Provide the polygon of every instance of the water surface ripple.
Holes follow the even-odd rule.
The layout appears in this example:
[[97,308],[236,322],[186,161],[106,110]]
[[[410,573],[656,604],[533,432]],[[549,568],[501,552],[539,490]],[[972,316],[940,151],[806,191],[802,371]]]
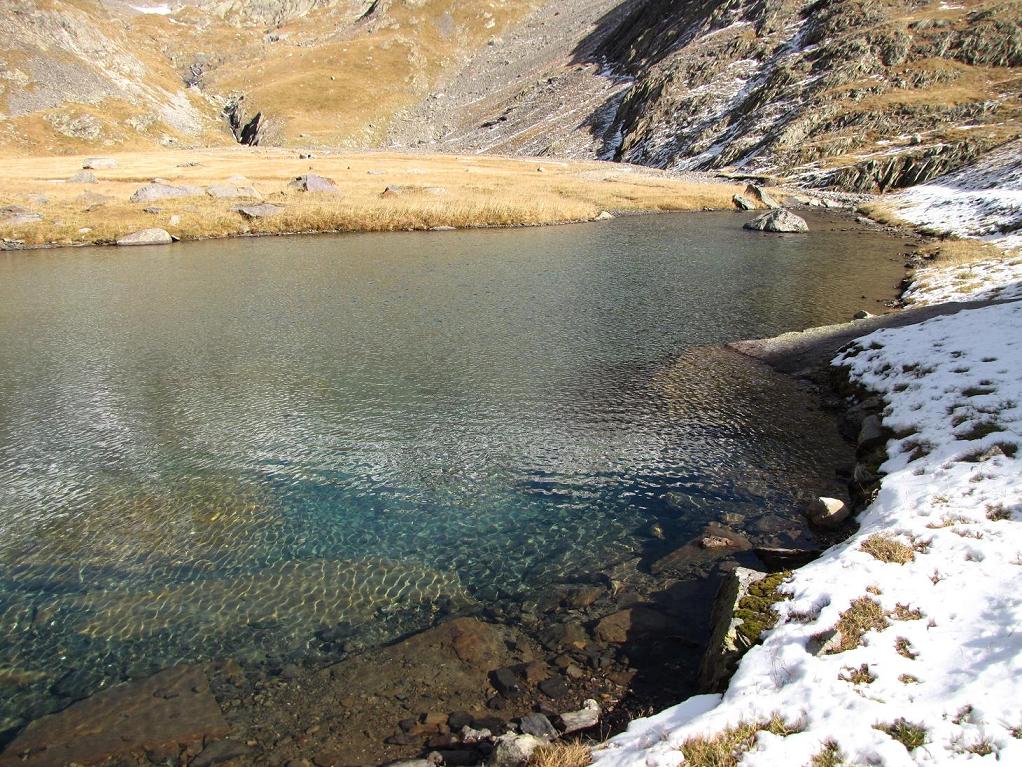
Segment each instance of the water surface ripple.
[[688,214],[546,229],[238,240],[130,250],[75,250],[0,254],[0,667],[10,682],[0,716],[32,716],[56,705],[52,690],[68,672],[88,673],[94,686],[181,660],[303,651],[318,628],[339,625],[367,641],[383,641],[461,606],[521,594],[553,582],[591,574],[642,549],[650,523],[659,520],[678,541],[726,511],[749,521],[792,507],[792,476],[812,477],[829,450],[798,432],[798,415],[785,412],[766,385],[742,380],[725,358],[685,350],[848,318],[870,296],[885,295],[900,276],[896,241],[817,217],[810,236],[774,237],[743,231],[737,214]]

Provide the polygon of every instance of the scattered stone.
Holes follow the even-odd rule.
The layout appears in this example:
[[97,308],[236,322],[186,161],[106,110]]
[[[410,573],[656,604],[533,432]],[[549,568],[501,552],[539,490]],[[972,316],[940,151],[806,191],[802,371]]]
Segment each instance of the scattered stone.
[[59,767],[72,763],[99,764],[119,755],[225,737],[228,732],[228,726],[209,688],[205,672],[200,666],[179,666],[164,670],[151,677],[106,689],[57,713],[45,716],[29,724],[0,755],[0,766]]
[[233,184],[222,183],[210,185],[206,190],[206,194],[212,197],[220,199],[225,199],[241,197],[247,197],[258,198],[262,196],[252,186],[241,186]]
[[219,740],[209,744],[189,763],[190,767],[207,767],[244,756],[249,753],[250,748],[243,743],[231,740]]
[[780,233],[799,233],[808,232],[808,225],[802,218],[784,209],[778,209],[762,215],[745,224],[744,228],[752,230]]
[[553,699],[560,699],[570,694],[570,690],[562,677],[552,677],[545,680],[538,685],[538,689],[545,695]]
[[819,497],[812,500],[807,506],[806,514],[811,524],[819,528],[832,529],[841,525],[852,514],[850,505],[839,499],[827,497]]
[[181,187],[159,182],[154,182],[141,187],[134,192],[129,199],[132,203],[147,202],[152,202],[157,200],[193,196],[197,194],[201,194],[201,190],[197,193],[193,187]]
[[459,731],[463,743],[470,744],[487,741],[492,738],[492,732],[487,728],[476,729],[468,725],[464,725]]
[[565,607],[571,609],[579,609],[589,607],[595,603],[603,594],[605,589],[599,586],[591,585],[572,585],[564,587],[560,591],[560,603]]
[[754,201],[743,195],[739,194],[735,194],[732,199],[733,204],[740,210],[747,211],[756,209],[756,205]]
[[811,637],[807,645],[807,651],[811,654],[815,656],[825,655],[837,652],[841,649],[843,642],[842,634],[836,629],[831,628]]
[[553,726],[548,718],[541,713],[530,713],[520,718],[520,728],[523,733],[540,737],[547,737],[552,738],[557,737],[559,733]]
[[129,234],[117,239],[116,244],[120,246],[134,246],[170,244],[172,240],[171,236],[166,230],[159,228],[148,228]]
[[88,212],[112,202],[114,198],[109,196],[90,191],[86,191],[74,198],[75,203],[82,206],[86,212]]
[[599,722],[601,711],[600,707],[596,700],[588,699],[583,702],[583,707],[578,711],[562,713],[559,717],[564,735],[565,734],[594,727]]
[[853,320],[859,320],[868,319],[876,316],[865,310],[858,310],[853,316]]
[[600,221],[611,220],[615,218],[613,214],[605,210],[603,210],[596,216],[595,221]]
[[75,174],[68,179],[68,183],[91,184],[98,183],[98,179],[94,173],[90,171],[83,170]]
[[394,185],[388,185],[380,195],[381,198],[392,198],[404,194],[406,190],[405,187]]
[[40,214],[20,206],[13,205],[0,208],[0,224],[13,225],[32,223],[37,223],[43,221],[43,216]]
[[469,712],[463,711],[456,711],[449,713],[447,723],[452,731],[460,731],[464,728],[473,724],[473,717]]
[[274,216],[283,212],[285,208],[268,203],[261,203],[257,204],[241,206],[234,209],[244,217],[249,219],[264,218]]
[[316,156],[312,153],[300,153],[299,155],[299,159],[307,160],[308,159],[314,159],[315,157]]
[[474,765],[482,764],[482,756],[478,750],[469,748],[455,749],[444,748],[438,751],[442,764],[446,767],[470,767]]
[[517,675],[511,668],[506,667],[494,670],[491,674],[491,681],[494,687],[498,692],[507,697],[516,697],[521,695],[522,691],[519,679]]
[[82,163],[82,168],[87,170],[92,169],[109,169],[117,167],[117,162],[114,158],[97,157],[87,159]]
[[519,734],[509,733],[496,739],[493,752],[488,763],[489,767],[526,767],[534,751],[549,741],[527,734]]
[[315,174],[305,174],[297,177],[287,185],[292,189],[304,192],[317,193],[339,193],[340,190],[332,180]]

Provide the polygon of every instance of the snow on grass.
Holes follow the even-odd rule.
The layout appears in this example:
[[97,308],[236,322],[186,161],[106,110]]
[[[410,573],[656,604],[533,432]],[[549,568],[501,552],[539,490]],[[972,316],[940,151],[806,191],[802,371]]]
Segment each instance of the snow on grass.
[[[850,377],[884,398],[883,424],[892,432],[877,498],[859,516],[860,530],[799,571],[781,588],[791,598],[774,605],[780,620],[743,659],[725,694],[696,696],[651,718],[639,720],[593,753],[598,767],[722,767],[806,767],[932,765],[968,763],[1022,764],[1022,452],[1022,300],[1007,301],[898,328],[881,329],[859,339],[833,362],[848,368]],[[909,297],[918,303],[980,298],[1022,299],[1022,258],[1003,257],[920,271]],[[965,216],[943,222],[967,236],[985,233]],[[959,211],[993,197],[995,189],[972,192]],[[978,174],[960,180],[960,186],[989,184]],[[914,194],[916,204],[929,192]]]
[[745,767],[793,767],[816,764],[936,765],[977,760],[985,753],[1005,764],[1022,764],[1022,460],[1016,454],[1022,443],[1022,301],[970,310],[907,327],[873,332],[835,361],[850,368],[851,376],[885,398],[884,425],[902,437],[889,441],[884,480],[877,498],[859,518],[860,530],[816,562],[796,571],[786,587],[792,598],[777,605],[779,625],[745,656],[723,699],[702,695],[632,726],[595,753],[599,767],[673,767],[682,763],[682,747],[689,741],[780,715],[793,732],[781,736],[764,731],[737,762]]

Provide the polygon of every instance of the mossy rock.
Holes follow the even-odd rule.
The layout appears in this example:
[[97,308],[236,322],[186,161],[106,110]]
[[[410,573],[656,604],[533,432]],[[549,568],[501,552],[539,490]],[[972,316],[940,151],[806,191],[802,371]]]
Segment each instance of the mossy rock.
[[781,571],[767,576],[751,585],[746,595],[739,601],[733,616],[741,621],[736,626],[737,632],[751,645],[759,643],[764,632],[775,626],[778,618],[774,605],[791,597],[779,591],[779,587],[791,576],[791,571]]

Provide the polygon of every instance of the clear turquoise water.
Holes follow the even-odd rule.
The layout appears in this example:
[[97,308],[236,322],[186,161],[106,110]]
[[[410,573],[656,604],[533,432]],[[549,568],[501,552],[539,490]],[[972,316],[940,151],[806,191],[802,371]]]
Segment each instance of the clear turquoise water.
[[546,229],[243,240],[130,250],[102,249],[0,254],[0,666],[30,673],[2,697],[0,716],[31,716],[61,703],[52,686],[67,672],[87,670],[92,687],[180,660],[230,655],[253,658],[308,651],[317,630],[338,625],[364,641],[380,641],[428,624],[452,609],[514,597],[560,580],[590,575],[647,547],[646,529],[657,520],[678,540],[727,511],[749,521],[793,507],[793,476],[811,476],[827,455],[769,393],[738,386],[728,365],[685,352],[695,347],[846,319],[871,296],[888,294],[901,275],[897,241],[820,218],[810,236],[774,237],[743,231],[737,214],[688,214]]

